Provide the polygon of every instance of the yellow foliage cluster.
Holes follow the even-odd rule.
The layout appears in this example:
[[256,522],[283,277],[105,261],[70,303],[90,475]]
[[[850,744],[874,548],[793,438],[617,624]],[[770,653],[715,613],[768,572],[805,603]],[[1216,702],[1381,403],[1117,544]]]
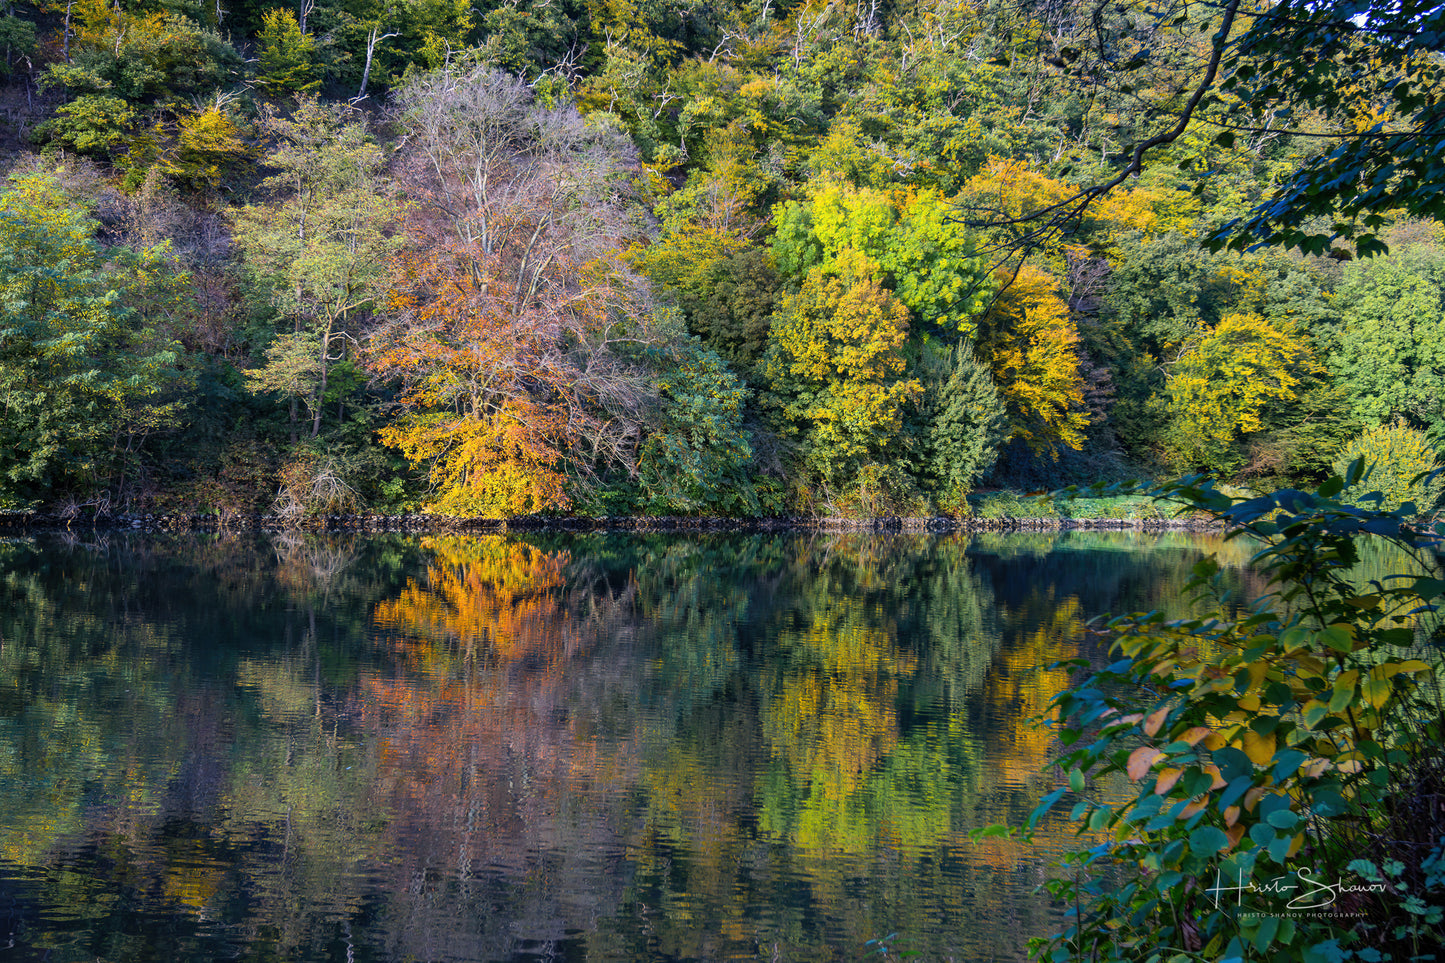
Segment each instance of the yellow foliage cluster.
[[1081,447],[1089,421],[1083,408],[1084,384],[1079,367],[1079,337],[1056,279],[1041,269],[1026,263],[1000,293],[981,330],[981,352],[994,373],[1001,394],[1005,397],[1015,434],[1037,449],[1049,448],[1061,443],[1077,449]]
[[1228,465],[1238,439],[1263,429],[1262,417],[1270,403],[1292,401],[1303,378],[1320,370],[1311,352],[1290,321],[1265,319],[1255,314],[1238,314],[1226,316],[1179,359],[1169,381],[1169,403],[1177,433],[1176,445],[1186,469],[1195,465]]
[[919,380],[903,378],[906,366],[901,351],[908,337],[908,310],[876,281],[877,263],[851,248],[840,254],[832,266],[814,269],[799,292],[787,300],[772,334],[779,353],[769,367],[770,377],[788,376],[810,387],[787,407],[788,415],[809,426],[812,463],[827,475],[869,460],[884,459],[887,446],[902,428],[902,406],[922,392]]

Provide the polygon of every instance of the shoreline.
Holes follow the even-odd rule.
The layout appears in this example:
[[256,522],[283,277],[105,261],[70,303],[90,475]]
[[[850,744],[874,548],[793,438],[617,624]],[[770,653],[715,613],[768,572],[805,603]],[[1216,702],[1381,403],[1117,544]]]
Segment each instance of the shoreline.
[[398,515],[366,514],[327,515],[293,519],[268,514],[160,513],[100,515],[29,512],[0,512],[0,533],[72,531],[127,531],[184,533],[277,532],[328,534],[501,534],[527,532],[741,533],[788,532],[907,534],[1098,531],[1142,532],[1217,531],[1222,527],[1212,519],[1016,517],[882,517],[860,518],[791,516],[765,517],[622,516],[613,517],[523,516],[508,518],[469,518],[415,513]]

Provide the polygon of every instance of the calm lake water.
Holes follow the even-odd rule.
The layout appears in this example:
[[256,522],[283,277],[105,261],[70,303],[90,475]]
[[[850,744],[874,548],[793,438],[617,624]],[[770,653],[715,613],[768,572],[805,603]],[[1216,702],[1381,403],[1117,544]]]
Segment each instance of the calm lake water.
[[1031,721],[1067,677],[1042,668],[1059,657],[1102,657],[1080,629],[1095,614],[1177,606],[1191,564],[1209,550],[1237,563],[1246,549],[1206,537],[1074,533],[940,537],[783,535],[154,539],[93,535],[0,543],[0,959],[57,961],[298,960],[861,960],[880,936],[926,960],[1015,960],[1060,917],[1035,888],[1071,835],[1061,824],[1045,825],[1036,844],[968,841],[969,830],[998,821],[1020,824],[1056,778],[1041,772],[1051,749],[1048,732]]

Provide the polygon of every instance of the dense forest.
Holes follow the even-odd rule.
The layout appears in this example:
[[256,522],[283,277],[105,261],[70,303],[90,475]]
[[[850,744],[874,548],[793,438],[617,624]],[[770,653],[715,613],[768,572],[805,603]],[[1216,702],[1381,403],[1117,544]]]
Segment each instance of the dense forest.
[[1313,52],[1232,41],[1268,17],[1269,6],[1035,0],[703,3],[696,0],[305,0],[284,9],[246,0],[55,0],[6,5],[0,123],[9,174],[0,203],[0,509],[267,511],[289,516],[366,509],[456,514],[922,514],[967,512],[969,493],[1200,471],[1248,488],[1309,482],[1362,453],[1382,463],[1374,484],[1393,500],[1436,498],[1407,484],[1432,458],[1425,434],[1445,421],[1445,237],[1428,180],[1435,151],[1391,132],[1439,125],[1437,53],[1357,14]]

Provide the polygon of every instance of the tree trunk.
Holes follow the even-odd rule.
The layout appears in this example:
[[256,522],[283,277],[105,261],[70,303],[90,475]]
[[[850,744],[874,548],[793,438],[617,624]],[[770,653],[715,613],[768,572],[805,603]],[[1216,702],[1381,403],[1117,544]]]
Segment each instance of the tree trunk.
[[63,58],[66,63],[71,63],[69,51],[69,47],[71,35],[71,23],[72,11],[74,0],[67,0],[65,11],[63,30]]
[[378,25],[370,29],[367,42],[365,67],[359,90],[353,102],[358,102],[365,99],[375,50],[380,41],[398,36],[397,33],[380,34],[380,26]]
[[315,406],[311,433],[310,437],[314,439],[318,436],[322,420],[324,403],[324,396],[327,385],[327,376],[329,366],[324,356],[321,365],[320,383],[317,389],[317,397]]

